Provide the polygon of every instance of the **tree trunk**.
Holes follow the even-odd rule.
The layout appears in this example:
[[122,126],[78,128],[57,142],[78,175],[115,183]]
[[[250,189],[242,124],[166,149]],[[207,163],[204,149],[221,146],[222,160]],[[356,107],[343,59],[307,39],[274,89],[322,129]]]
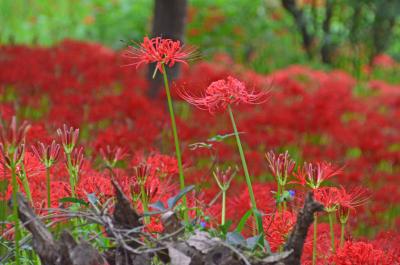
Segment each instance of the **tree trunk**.
[[[154,16],[153,21],[152,36],[155,37],[169,38],[170,39],[183,41],[185,25],[186,21],[187,5],[187,0],[155,0],[154,7]],[[149,66],[148,78],[150,82],[148,94],[150,98],[154,98],[158,95],[162,82],[162,78],[160,74],[156,75],[155,79],[152,78],[155,68],[155,63]],[[172,68],[166,69],[168,75],[171,80],[177,77],[179,73],[179,64],[177,64]]]

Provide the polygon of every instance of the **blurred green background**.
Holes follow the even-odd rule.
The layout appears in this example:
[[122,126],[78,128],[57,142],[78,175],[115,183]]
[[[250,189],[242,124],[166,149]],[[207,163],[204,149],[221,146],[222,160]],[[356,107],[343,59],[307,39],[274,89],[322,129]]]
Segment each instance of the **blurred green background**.
[[[395,0],[265,0],[188,0],[187,24],[185,38],[188,43],[200,47],[204,57],[208,58],[219,52],[229,53],[235,60],[259,72],[267,72],[293,64],[308,64],[318,68],[332,67],[345,69],[358,76],[361,70],[361,66],[370,63],[375,55],[383,52],[398,60],[400,59],[400,27],[399,23],[400,1]],[[0,44],[19,43],[37,45],[51,45],[65,38],[70,38],[100,42],[115,49],[121,49],[131,40],[139,40],[145,35],[151,35],[154,0],[0,0]],[[289,10],[283,7],[285,3],[294,3],[296,8],[302,11],[305,26],[313,37],[312,48],[315,54],[308,56],[302,44],[302,36],[299,30],[299,24]],[[328,63],[323,63],[319,51],[323,44],[328,42],[332,49],[334,60]],[[332,17],[329,22],[329,35],[325,31],[324,26],[328,4],[333,4]]]

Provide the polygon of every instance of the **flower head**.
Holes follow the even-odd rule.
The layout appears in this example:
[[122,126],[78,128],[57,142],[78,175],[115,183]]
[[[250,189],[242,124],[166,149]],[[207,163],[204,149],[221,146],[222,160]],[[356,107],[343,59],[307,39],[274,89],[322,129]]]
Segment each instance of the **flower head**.
[[288,176],[292,173],[295,166],[295,161],[291,159],[289,154],[288,151],[277,156],[275,154],[272,150],[266,154],[266,158],[268,162],[269,167],[274,177],[278,180],[280,185],[285,186]]
[[313,189],[318,189],[324,181],[332,177],[342,173],[342,168],[338,168],[334,167],[331,163],[325,162],[318,163],[312,164],[314,163],[304,163],[303,167],[298,169],[298,171],[294,175],[297,179],[296,183],[304,186],[306,185]]
[[19,126],[17,124],[16,117],[14,116],[11,121],[9,126],[7,127],[4,125],[0,124],[0,162],[9,168],[12,165],[16,166],[22,161],[25,151],[25,137],[30,127],[30,126],[26,121]]
[[193,96],[183,89],[178,90],[178,94],[186,101],[200,109],[207,110],[211,113],[214,113],[218,111],[223,111],[230,105],[237,105],[241,103],[250,104],[259,104],[263,103],[267,101],[269,97],[269,91],[263,91],[256,93],[254,91],[250,92],[247,90],[245,84],[235,78],[229,76],[225,79],[219,80],[211,83],[206,90],[204,95],[200,97]]
[[117,162],[122,160],[126,156],[126,152],[121,148],[120,147],[116,147],[112,149],[108,144],[107,147],[105,149],[101,148],[100,149],[100,153],[102,157],[103,161],[106,166],[110,168],[114,168],[116,166]]
[[133,65],[137,68],[144,64],[156,63],[156,69],[163,73],[163,65],[168,65],[166,66],[172,67],[178,62],[186,64],[188,60],[194,51],[194,49],[184,47],[179,40],[175,41],[170,39],[162,39],[161,37],[151,38],[145,37],[142,43],[134,46],[129,46],[130,49],[126,52],[125,56],[133,60],[134,61],[126,66]]
[[68,128],[64,123],[63,129],[58,128],[57,132],[61,139],[62,143],[65,153],[70,154],[74,148],[77,142],[79,135],[79,129],[75,129],[72,127]]
[[40,142],[37,143],[37,147],[33,145],[31,148],[33,153],[38,160],[47,168],[49,168],[55,163],[56,163],[59,158],[60,150],[60,145],[58,144],[53,140],[51,144],[49,145],[45,145],[44,143]]

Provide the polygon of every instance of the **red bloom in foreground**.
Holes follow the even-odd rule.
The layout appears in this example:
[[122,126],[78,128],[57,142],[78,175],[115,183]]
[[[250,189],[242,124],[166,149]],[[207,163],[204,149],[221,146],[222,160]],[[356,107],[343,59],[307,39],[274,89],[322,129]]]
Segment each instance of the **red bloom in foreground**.
[[156,67],[162,74],[163,72],[162,65],[166,65],[172,68],[176,62],[187,64],[186,60],[191,56],[195,49],[185,48],[179,40],[175,41],[168,39],[163,39],[160,37],[150,39],[146,36],[143,41],[140,45],[133,46],[129,46],[130,50],[127,51],[125,55],[128,58],[133,59],[133,63],[126,65],[128,66],[132,65],[138,67],[143,64],[157,63]]
[[196,97],[190,94],[184,90],[178,90],[178,94],[185,100],[200,109],[207,110],[211,113],[215,113],[217,111],[224,111],[229,105],[242,103],[249,104],[260,104],[266,102],[269,98],[269,91],[262,91],[258,93],[252,92],[247,91],[244,83],[230,76],[225,79],[216,81],[211,83],[206,90],[204,95],[200,97]]

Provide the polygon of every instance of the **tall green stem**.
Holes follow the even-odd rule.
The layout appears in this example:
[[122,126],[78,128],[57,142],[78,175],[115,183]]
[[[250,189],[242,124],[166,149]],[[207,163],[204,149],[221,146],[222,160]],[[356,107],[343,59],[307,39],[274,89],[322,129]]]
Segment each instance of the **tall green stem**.
[[[171,125],[173,133],[174,140],[177,160],[178,162],[179,177],[180,181],[180,187],[182,191],[185,187],[185,182],[182,163],[181,154],[178,135],[176,125],[175,118],[172,101],[167,74],[164,65],[162,65],[163,73],[164,84],[166,92],[168,102],[168,106],[170,114],[171,121]],[[189,221],[187,202],[186,195],[184,195],[182,199],[182,200],[184,207],[184,219],[187,225]]]
[[333,218],[332,213],[334,212],[329,212],[328,215],[329,222],[330,228],[331,243],[331,247],[333,254],[335,251],[335,244],[334,229]]
[[312,265],[316,265],[317,257],[317,233],[318,217],[316,213],[314,215],[314,224],[313,229],[314,227],[313,236],[313,246],[312,261]]
[[341,230],[340,243],[340,247],[343,247],[344,242],[345,228],[346,223],[342,222],[341,223]]
[[15,264],[18,265],[20,264],[20,243],[19,245],[20,237],[20,228],[18,210],[17,198],[18,186],[17,178],[16,173],[16,166],[17,165],[13,164],[11,166],[12,186],[13,211],[13,215],[15,219],[14,221],[15,231]]
[[51,192],[50,188],[51,190],[50,177],[50,167],[46,167],[46,181],[47,197],[47,207],[50,208],[51,208]]
[[[143,208],[143,212],[145,213],[148,212],[148,199],[146,195],[145,190],[144,183],[142,184],[140,184],[141,194],[141,200]],[[150,218],[149,216],[145,216],[144,218],[144,222],[145,224],[149,224],[150,222]]]
[[225,225],[226,209],[226,190],[222,190],[222,208],[221,221],[221,225],[223,226]]
[[238,148],[243,168],[247,185],[250,198],[253,212],[256,222],[257,230],[258,234],[263,234],[263,228],[262,223],[260,219],[257,214],[258,210],[257,209],[256,202],[249,173],[248,170],[247,165],[242,146],[236,124],[231,107],[228,104],[228,110],[233,128]]
[[20,176],[26,195],[28,200],[31,204],[33,202],[32,199],[31,190],[30,192],[30,187],[26,172],[23,163],[21,163],[21,172]]
[[70,179],[71,192],[71,196],[73,197],[77,196],[75,194],[75,176],[74,171],[71,160],[71,154],[70,152],[66,152],[67,162],[67,167]]

